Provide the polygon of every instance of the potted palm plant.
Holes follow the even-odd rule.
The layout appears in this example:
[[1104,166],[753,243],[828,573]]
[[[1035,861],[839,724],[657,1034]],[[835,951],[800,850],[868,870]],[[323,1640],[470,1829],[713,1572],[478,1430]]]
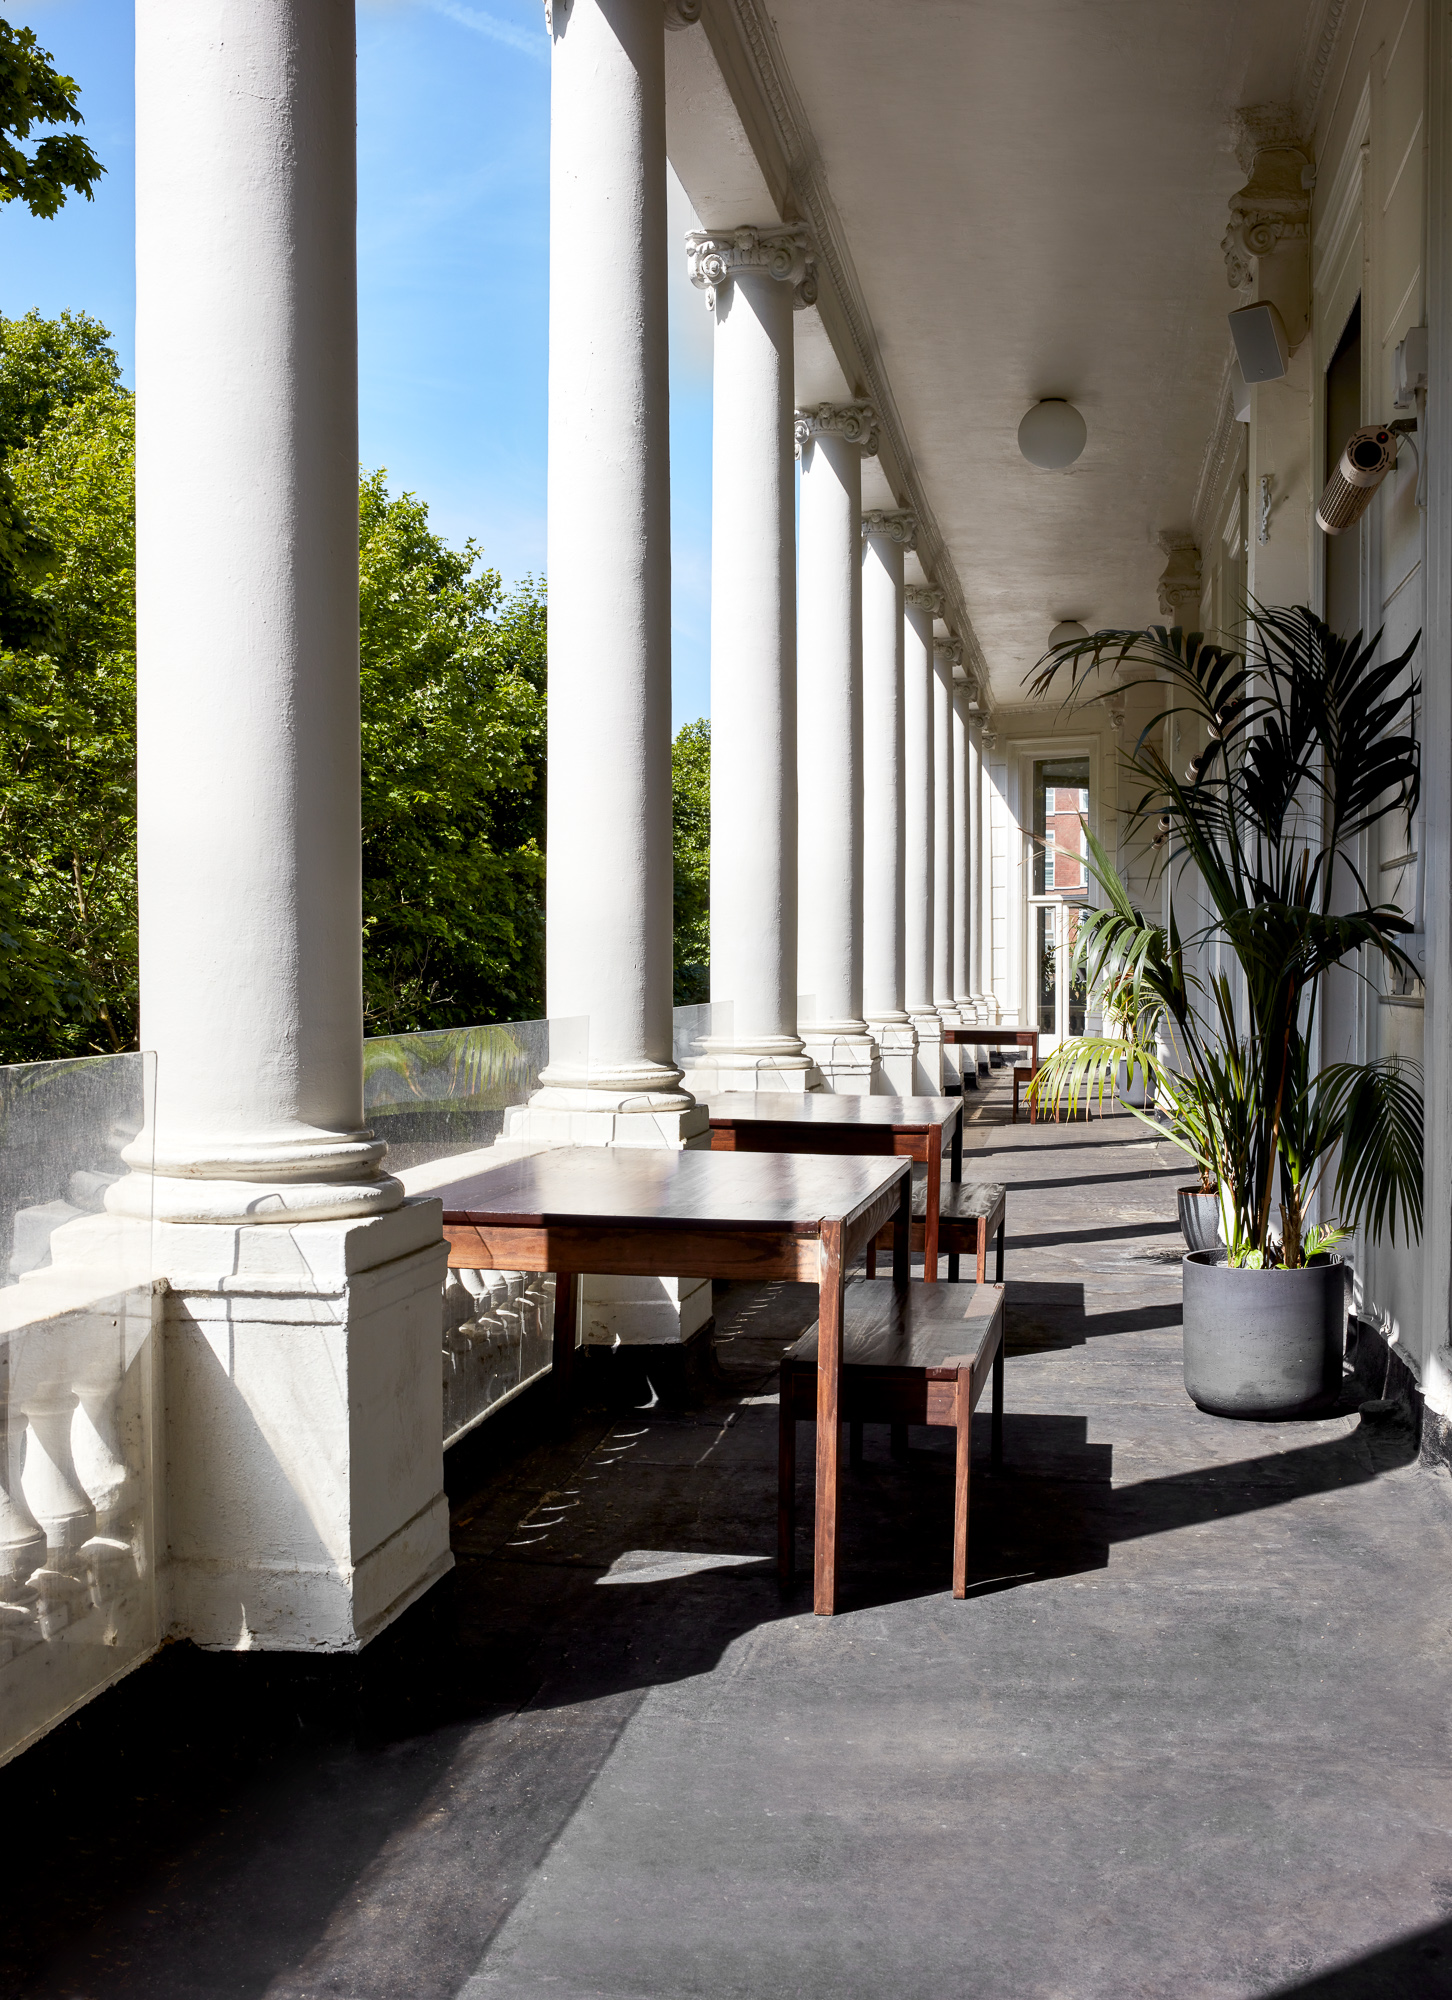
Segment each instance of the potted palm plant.
[[[1245,653],[1172,629],[1104,632],[1054,648],[1035,669],[1037,694],[1067,678],[1069,701],[1084,697],[1093,669],[1110,664],[1168,692],[1177,722],[1195,724],[1204,746],[1178,774],[1159,745],[1165,709],[1145,727],[1125,762],[1143,786],[1131,822],[1150,830],[1171,884],[1163,923],[1140,913],[1102,844],[1089,840],[1090,868],[1105,901],[1081,921],[1077,942],[1095,980],[1127,984],[1138,1000],[1136,1042],[1162,1111],[1217,1198],[1220,1245],[1190,1251],[1184,1261],[1185,1382],[1196,1403],[1218,1414],[1284,1416],[1313,1412],[1338,1393],[1345,1324],[1345,1272],[1335,1247],[1357,1228],[1419,1236],[1422,1215],[1420,1071],[1405,1061],[1321,1062],[1321,1005],[1326,975],[1347,961],[1379,961],[1400,974],[1414,971],[1399,941],[1413,927],[1398,908],[1371,899],[1355,860],[1364,836],[1385,816],[1415,812],[1420,760],[1411,725],[1419,686],[1409,668],[1417,641],[1394,659],[1379,661],[1380,638],[1341,640],[1309,608],[1253,609]],[[1126,1053],[1119,1035],[1068,1042],[1045,1061],[1034,1084],[1037,1101],[1055,1106],[1103,1091]],[[1172,892],[1188,867],[1196,871],[1203,924],[1182,936]]]

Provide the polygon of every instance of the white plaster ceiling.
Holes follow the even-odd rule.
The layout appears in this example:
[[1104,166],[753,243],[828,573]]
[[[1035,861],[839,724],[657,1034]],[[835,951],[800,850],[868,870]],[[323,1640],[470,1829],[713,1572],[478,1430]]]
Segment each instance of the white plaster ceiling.
[[[1230,146],[1236,107],[1290,98],[1322,0],[1107,0],[773,0],[770,18],[817,149],[919,476],[955,565],[998,702],[1012,702],[1055,621],[1073,616],[1091,628],[1157,618],[1158,531],[1187,527],[1207,436],[1213,427],[1228,345],[1225,315],[1235,303],[1219,249],[1229,195],[1245,180]],[[1088,447],[1074,468],[1055,474],[1032,469],[1016,450],[1017,423],[1038,397],[1071,398],[1088,422]],[[816,331],[801,345],[821,373]]]

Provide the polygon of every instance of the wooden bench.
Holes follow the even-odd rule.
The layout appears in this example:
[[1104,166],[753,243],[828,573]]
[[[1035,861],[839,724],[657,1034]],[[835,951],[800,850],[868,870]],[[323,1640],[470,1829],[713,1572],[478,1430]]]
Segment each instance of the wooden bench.
[[[861,1424],[881,1421],[893,1426],[896,1453],[910,1423],[956,1428],[953,1595],[966,1596],[971,1416],[992,1373],[992,1464],[1000,1465],[1002,1452],[1004,1286],[981,1284],[968,1291],[926,1286],[897,1287],[887,1279],[853,1283],[846,1291],[839,1411],[851,1428],[853,1462],[859,1458]],[[794,1573],[796,1424],[816,1420],[817,1329],[814,1325],[783,1357],[780,1374],[779,1515],[779,1574],[789,1584]]]
[[[958,1282],[960,1254],[976,1255],[976,1277],[979,1284],[985,1283],[989,1239],[996,1238],[996,1283],[1003,1283],[1006,1192],[1000,1183],[949,1183],[940,1189],[938,1248],[949,1256],[949,1281]],[[912,1193],[911,1250],[925,1254],[928,1188],[926,1181],[915,1180]],[[869,1247],[866,1256],[867,1278],[875,1279],[877,1250],[892,1251],[892,1228],[884,1229]]]

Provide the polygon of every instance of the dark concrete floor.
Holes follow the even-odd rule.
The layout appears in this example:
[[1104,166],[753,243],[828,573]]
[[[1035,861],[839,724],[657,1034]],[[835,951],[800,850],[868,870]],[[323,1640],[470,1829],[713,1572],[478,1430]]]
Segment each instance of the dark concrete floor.
[[950,1599],[951,1455],[948,1435],[916,1430],[906,1466],[869,1430],[866,1463],[847,1479],[843,1614],[824,1622],[774,1584],[775,1357],[813,1313],[803,1287],[741,1288],[718,1296],[717,1378],[689,1406],[582,1412],[564,1439],[518,1408],[454,1461],[456,1573],[359,1661],[303,1662],[172,1649],[0,1776],[7,1860],[0,1993],[86,2000],[671,2000],[809,1996],[1082,2000],[1452,1996],[1452,1487],[1414,1464],[1411,1435],[1343,1413],[1299,1425],[1228,1424],[1197,1413],[1180,1386],[1177,1155],[1126,1115],[1084,1126],[1009,1126],[997,1075],[970,1128],[968,1175],[1008,1182],[1011,1303],[1005,1472],[974,1479],[970,1601]]

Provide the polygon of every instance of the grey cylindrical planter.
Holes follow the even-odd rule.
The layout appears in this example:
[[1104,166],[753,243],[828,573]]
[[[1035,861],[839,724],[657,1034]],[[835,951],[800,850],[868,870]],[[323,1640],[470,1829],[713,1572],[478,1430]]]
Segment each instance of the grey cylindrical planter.
[[1219,1243],[1219,1198],[1215,1192],[1207,1193],[1197,1185],[1176,1190],[1180,1227],[1188,1249],[1192,1251],[1215,1251]]
[[1152,1081],[1142,1063],[1135,1063],[1132,1075],[1128,1061],[1121,1060],[1117,1068],[1115,1082],[1115,1094],[1119,1102],[1144,1109],[1153,1102]]
[[1224,1261],[1222,1251],[1192,1251],[1183,1260],[1183,1360],[1185,1388],[1199,1407],[1212,1414],[1235,1417],[1278,1418],[1312,1415],[1333,1406],[1340,1392],[1346,1321],[1345,1267],[1334,1254],[1303,1269],[1236,1269]]

